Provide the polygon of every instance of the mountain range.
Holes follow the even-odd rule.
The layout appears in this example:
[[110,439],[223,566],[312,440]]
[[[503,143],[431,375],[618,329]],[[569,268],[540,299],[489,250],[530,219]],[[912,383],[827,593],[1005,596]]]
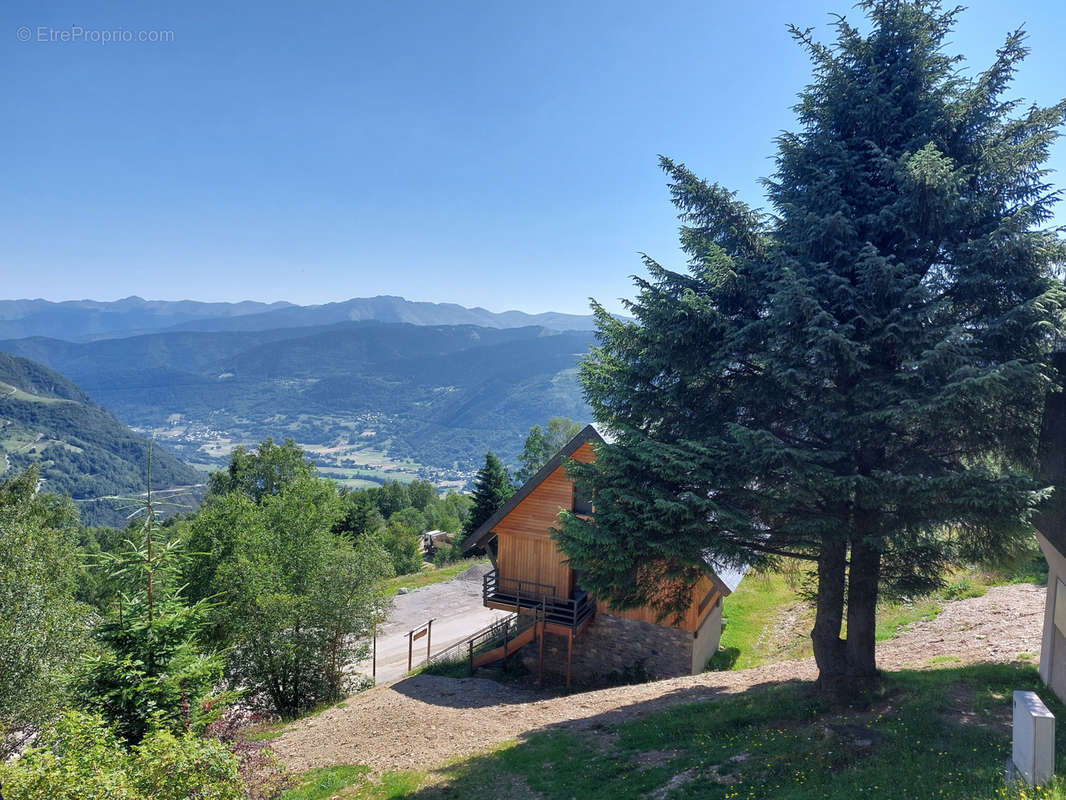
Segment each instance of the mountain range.
[[341,302],[303,306],[280,302],[270,304],[248,301],[236,303],[188,301],[150,301],[133,296],[112,302],[86,300],[58,302],[43,300],[0,300],[0,338],[46,336],[75,342],[124,337],[161,331],[263,331],[361,321],[404,323],[420,325],[473,325],[496,328],[540,326],[555,330],[592,330],[594,325],[592,316],[555,313],[529,314],[517,311],[494,312],[447,303],[417,302],[394,296],[355,298]]

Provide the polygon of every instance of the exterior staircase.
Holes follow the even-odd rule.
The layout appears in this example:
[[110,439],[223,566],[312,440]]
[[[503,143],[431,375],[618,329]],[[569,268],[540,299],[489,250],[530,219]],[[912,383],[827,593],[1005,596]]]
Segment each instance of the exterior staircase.
[[542,638],[544,629],[544,616],[542,611],[534,615],[513,613],[480,630],[463,640],[431,656],[429,662],[467,662],[469,674],[476,668],[507,659],[528,644]]

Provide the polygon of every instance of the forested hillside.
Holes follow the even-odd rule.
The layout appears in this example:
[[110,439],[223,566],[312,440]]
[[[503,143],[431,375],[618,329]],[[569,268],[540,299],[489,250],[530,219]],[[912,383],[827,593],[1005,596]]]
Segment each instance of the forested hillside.
[[[17,470],[38,462],[46,490],[68,495],[77,500],[84,522],[121,524],[125,516],[118,503],[93,498],[133,495],[145,489],[148,440],[132,432],[109,413],[92,402],[80,388],[56,372],[32,361],[0,352],[0,466]],[[153,487],[160,489],[197,484],[203,481],[203,475],[177,459],[163,447],[155,447],[153,454]]]

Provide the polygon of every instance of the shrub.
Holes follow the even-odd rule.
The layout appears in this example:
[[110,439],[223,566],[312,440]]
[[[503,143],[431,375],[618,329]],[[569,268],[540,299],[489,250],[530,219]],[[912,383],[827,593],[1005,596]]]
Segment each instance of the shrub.
[[139,745],[128,751],[100,716],[69,711],[42,734],[39,744],[11,762],[0,765],[0,782],[5,800],[187,800],[240,800],[244,797],[236,757],[218,739],[200,739],[190,734],[176,735],[162,729],[152,730]]
[[389,522],[381,537],[381,542],[388,554],[395,574],[401,575],[421,571],[423,561],[419,546],[420,535],[414,530],[394,520]]
[[434,565],[441,566],[461,560],[465,556],[460,543],[456,542],[454,543],[445,543],[438,547],[434,555]]
[[287,789],[295,785],[295,776],[288,772],[280,762],[273,750],[262,741],[253,741],[244,733],[248,727],[268,720],[246,706],[239,708],[230,708],[221,717],[206,728],[205,734],[224,742],[237,759],[246,800],[275,800]]

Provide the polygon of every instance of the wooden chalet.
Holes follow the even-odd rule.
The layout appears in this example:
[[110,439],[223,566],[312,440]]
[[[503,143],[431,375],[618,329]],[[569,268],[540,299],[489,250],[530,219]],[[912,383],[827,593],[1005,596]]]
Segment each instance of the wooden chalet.
[[592,505],[578,493],[565,471],[565,459],[587,462],[596,460],[595,447],[605,440],[591,424],[569,442],[501,508],[463,542],[463,550],[481,547],[488,551],[494,567],[483,579],[483,602],[487,607],[514,612],[534,618],[510,647],[510,655],[526,644],[536,643],[536,669],[564,673],[568,686],[574,671],[588,678],[629,669],[638,664],[657,678],[702,672],[720,640],[722,599],[735,589],[744,571],[714,570],[711,565],[691,590],[691,604],[678,622],[657,622],[657,611],[647,607],[619,610],[600,604],[585,591],[550,533],[562,509],[592,515]]

